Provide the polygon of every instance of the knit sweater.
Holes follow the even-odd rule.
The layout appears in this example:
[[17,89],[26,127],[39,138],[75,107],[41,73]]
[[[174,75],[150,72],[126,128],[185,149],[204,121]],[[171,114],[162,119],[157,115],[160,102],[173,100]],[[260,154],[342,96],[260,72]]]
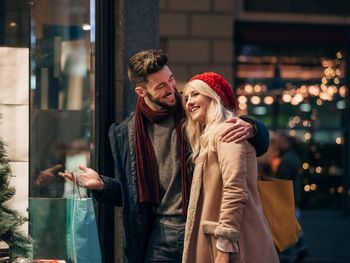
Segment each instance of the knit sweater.
[[172,117],[157,123],[149,123],[147,124],[149,135],[153,145],[159,173],[160,203],[155,213],[159,216],[181,216],[182,214],[181,178],[180,167],[178,143],[174,121]]

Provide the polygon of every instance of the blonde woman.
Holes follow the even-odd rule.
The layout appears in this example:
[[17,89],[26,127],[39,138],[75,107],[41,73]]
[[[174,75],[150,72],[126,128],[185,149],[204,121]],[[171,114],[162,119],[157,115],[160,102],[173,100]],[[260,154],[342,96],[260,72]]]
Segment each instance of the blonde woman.
[[192,160],[195,164],[195,170],[192,183],[186,226],[183,257],[183,262],[194,263],[228,262],[241,263],[275,263],[279,261],[263,211],[257,189],[257,164],[255,148],[246,141],[239,143],[226,143],[220,140],[220,134],[229,126],[224,120],[234,115],[232,111],[236,106],[236,101],[231,88],[223,77],[213,72],[208,72],[194,76],[185,87],[183,99],[186,110],[187,118],[185,129],[193,152],[191,156]]

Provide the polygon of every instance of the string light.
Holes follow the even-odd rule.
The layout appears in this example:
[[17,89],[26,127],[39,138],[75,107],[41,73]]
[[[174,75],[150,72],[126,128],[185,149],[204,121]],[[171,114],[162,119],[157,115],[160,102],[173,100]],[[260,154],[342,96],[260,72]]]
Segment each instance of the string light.
[[306,163],[302,163],[304,164],[302,166],[304,170],[310,169],[308,168],[310,167],[308,163],[304,162]]

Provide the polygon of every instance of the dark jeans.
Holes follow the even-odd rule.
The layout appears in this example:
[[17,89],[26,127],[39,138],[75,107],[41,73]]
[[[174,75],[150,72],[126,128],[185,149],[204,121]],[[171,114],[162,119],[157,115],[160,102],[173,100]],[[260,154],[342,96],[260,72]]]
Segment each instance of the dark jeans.
[[177,263],[181,263],[182,258],[183,244],[184,238],[185,224],[177,225],[170,225],[159,222],[155,222],[153,226],[152,232],[149,241],[145,261],[146,262],[160,262]]

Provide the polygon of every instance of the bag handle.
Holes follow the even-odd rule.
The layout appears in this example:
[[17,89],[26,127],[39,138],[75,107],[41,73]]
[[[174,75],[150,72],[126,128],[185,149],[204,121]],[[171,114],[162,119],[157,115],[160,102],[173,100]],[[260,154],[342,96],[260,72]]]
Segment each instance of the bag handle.
[[293,181],[289,179],[287,179],[279,178],[271,176],[261,175],[259,175],[258,178],[258,180],[265,181]]
[[72,171],[71,173],[72,177],[74,178],[73,185],[73,196],[74,200],[78,195],[80,200],[81,198],[82,200],[82,197],[80,191],[80,177],[79,175],[75,175]]

